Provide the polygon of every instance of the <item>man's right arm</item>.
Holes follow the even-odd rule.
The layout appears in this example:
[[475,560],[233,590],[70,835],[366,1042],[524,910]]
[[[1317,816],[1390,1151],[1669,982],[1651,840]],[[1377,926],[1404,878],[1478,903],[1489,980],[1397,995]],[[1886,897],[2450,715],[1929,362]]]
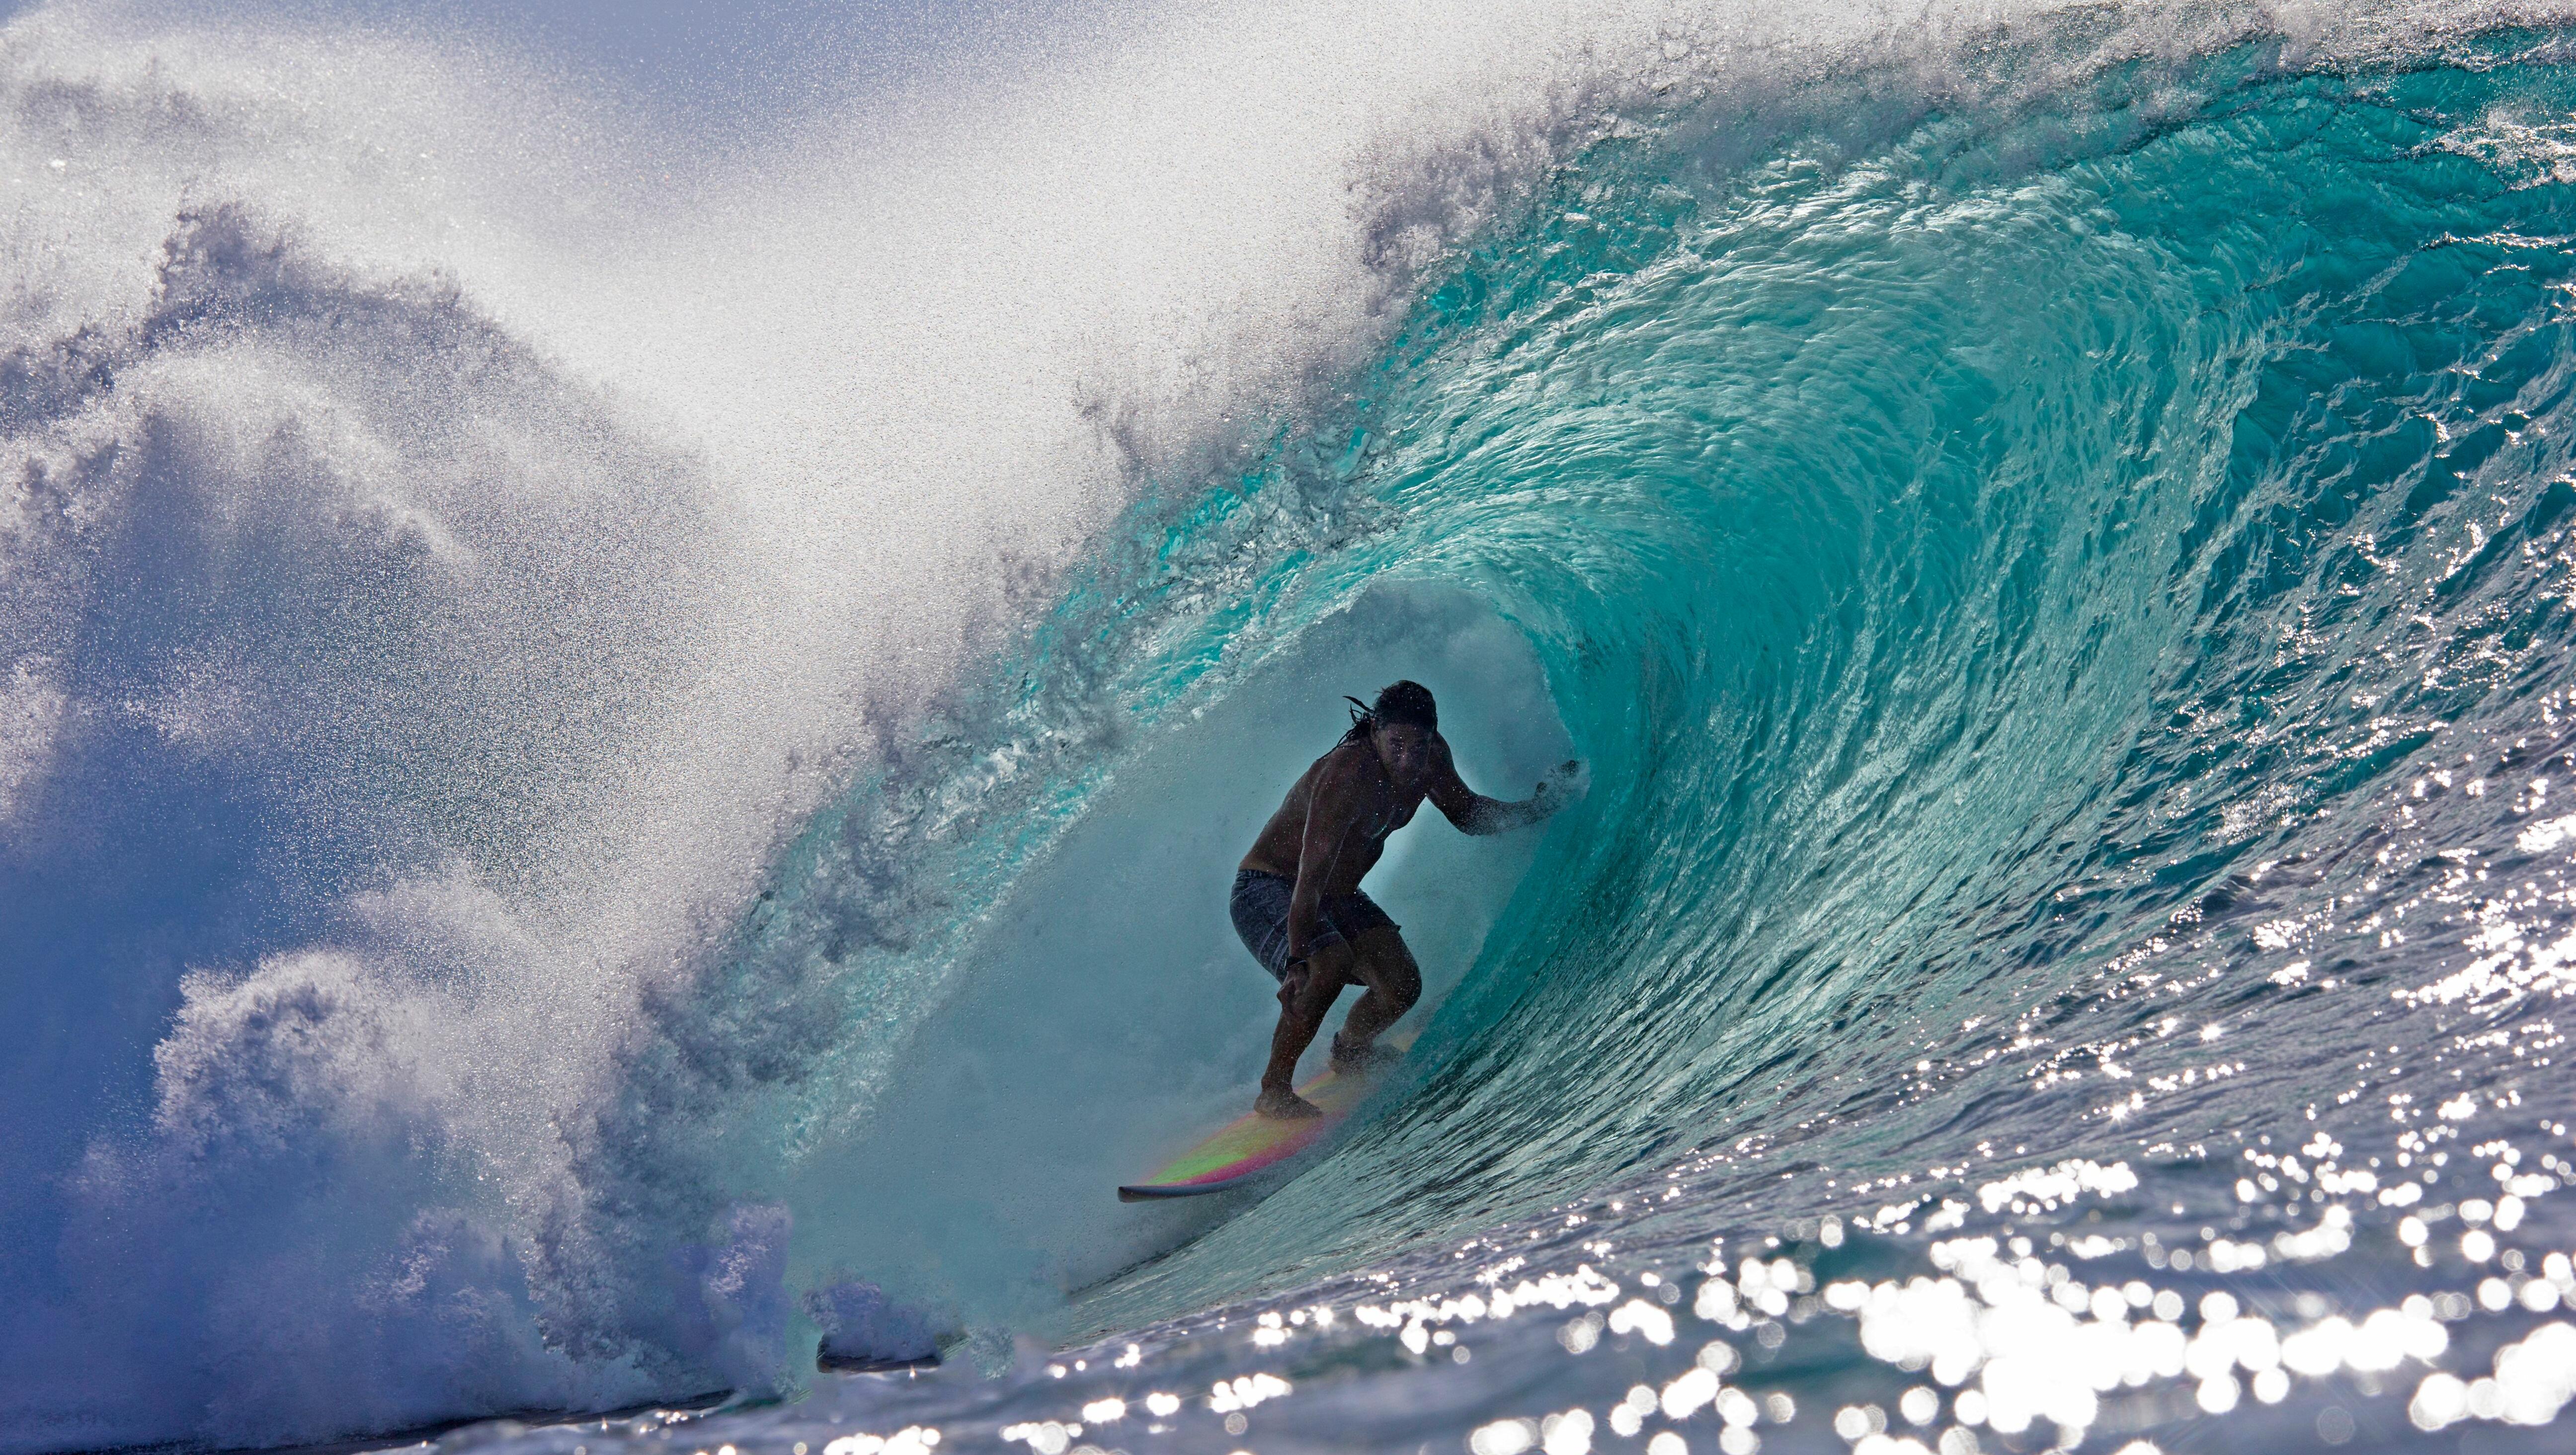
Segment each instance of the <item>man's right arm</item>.
[[1546,819],[1566,805],[1568,788],[1582,782],[1582,764],[1568,759],[1540,782],[1529,800],[1509,802],[1486,797],[1467,787],[1457,773],[1447,743],[1439,740],[1426,789],[1426,795],[1457,828],[1470,835],[1485,835],[1505,832]]

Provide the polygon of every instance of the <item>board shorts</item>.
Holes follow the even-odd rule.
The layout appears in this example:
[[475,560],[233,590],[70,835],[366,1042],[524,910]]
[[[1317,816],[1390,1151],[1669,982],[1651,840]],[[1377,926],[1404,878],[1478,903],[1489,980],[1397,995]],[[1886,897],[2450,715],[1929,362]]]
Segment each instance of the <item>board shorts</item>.
[[[1263,967],[1284,984],[1289,962],[1289,916],[1295,884],[1285,877],[1261,871],[1241,870],[1234,879],[1229,906],[1231,921],[1247,949]],[[1326,897],[1320,902],[1309,952],[1339,943],[1355,943],[1360,935],[1377,928],[1400,928],[1364,891]]]

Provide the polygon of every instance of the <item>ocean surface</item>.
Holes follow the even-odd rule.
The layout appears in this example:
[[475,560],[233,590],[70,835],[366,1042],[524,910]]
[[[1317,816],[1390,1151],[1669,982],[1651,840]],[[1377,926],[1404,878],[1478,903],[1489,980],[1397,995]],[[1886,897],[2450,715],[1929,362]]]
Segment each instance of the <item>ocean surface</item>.
[[[857,38],[721,115],[583,78],[502,34],[294,8],[37,7],[0,29],[0,1450],[436,1447],[511,1455],[1417,1451],[1472,1455],[2566,1450],[2576,1432],[2576,1094],[2563,1027],[2576,959],[2576,15],[2541,6],[1418,4],[1082,8],[892,63]],[[1432,686],[1467,781],[1508,799],[1576,756],[1589,791],[1541,829],[1471,840],[1423,816],[1371,879],[1426,971],[1412,1054],[1328,1151],[1254,1192],[1131,1207],[1112,1192],[1249,1102],[1273,1002],[1223,913],[1235,858],[1358,695],[1405,676]]]

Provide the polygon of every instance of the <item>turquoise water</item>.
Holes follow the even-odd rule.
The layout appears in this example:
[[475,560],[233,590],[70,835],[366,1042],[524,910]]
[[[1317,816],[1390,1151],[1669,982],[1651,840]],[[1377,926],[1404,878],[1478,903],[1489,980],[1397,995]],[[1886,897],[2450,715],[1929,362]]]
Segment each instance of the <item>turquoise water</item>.
[[[1456,592],[1525,640],[1594,792],[1547,837],[1429,1027],[1414,1083],[1331,1161],[1077,1301],[1057,1325],[1099,1335],[1232,1306],[1236,1334],[1190,1319],[1180,1357],[1226,1377],[1288,1358],[1226,1362],[1252,1307],[1365,1299],[1370,1269],[1436,1306],[1532,1246],[1532,1267],[1683,1270],[1788,1232],[1813,1278],[1926,1271],[1927,1208],[1957,1205],[1946,1234],[2097,1239],[2076,1279],[2232,1294],[2289,1333],[2420,1293],[2470,1294],[2501,1267],[2462,1262],[2458,1206],[2563,1168],[2565,1093],[2553,1065],[2563,873],[2546,781],[2563,773],[2566,184],[2557,37],[2511,32],[2438,64],[2304,71],[2257,43],[2174,67],[2126,64],[1997,109],[1872,109],[1868,76],[1801,101],[1870,124],[1791,129],[1749,156],[1723,116],[1682,108],[1559,169],[1519,224],[1443,276],[1334,421],[1203,500],[1146,514],[1138,544],[1050,619],[1027,680],[1079,663],[1150,725],[1133,761],[1190,754],[1188,713],[1285,677],[1307,692],[1377,680],[1305,634],[1408,635],[1406,593]],[[1554,1369],[1544,1333],[1458,1331],[1511,1366],[1385,1370],[1328,1334],[1263,1448],[1388,1448],[1590,1398],[1595,1408],[1688,1366],[1638,1338],[1616,1372]],[[2451,1420],[2407,1417],[2424,1363],[2310,1370],[2267,1398],[2152,1377],[2104,1390],[2088,1439],[2454,1445]],[[1830,1449],[1824,1402],[1871,1392],[1893,1421],[1899,1370],[1871,1371],[1844,1323],[1820,1313],[1742,1386],[1784,1390],[1813,1413],[1761,1438]],[[2251,1277],[2157,1277],[2144,1248],[2271,1243],[2310,1236]],[[2470,1374],[2536,1323],[2539,1296],[2453,1321],[2441,1367]],[[2047,1210],[1975,1194],[2071,1159],[2123,1171]],[[1178,938],[1165,904],[1131,902],[1073,942],[1151,948]],[[1119,859],[1071,852],[1029,915],[1127,883]],[[2530,1196],[2510,1242],[2533,1277],[2565,1231]],[[1026,1252],[1101,1214],[1032,1209],[1002,1240]],[[2392,1203],[2403,1163],[2452,1144],[2486,1147]],[[1824,1216],[1905,1227],[1859,1252],[1816,1242]],[[2253,1171],[2324,1162],[2370,1173],[2362,1194]],[[1060,1420],[1146,1364],[1026,1405]],[[2429,1272],[2396,1234],[2435,1205]],[[1156,785],[1160,813],[1205,790]],[[1191,831],[1148,816],[1133,841]]]
[[[166,1330],[151,1415],[122,1423],[38,1344],[113,1303],[62,1271],[8,1346],[62,1445],[158,1439],[270,1443],[480,1416],[682,1401],[603,1422],[472,1424],[443,1448],[815,1451],[1169,1449],[1774,1450],[2558,1449],[2576,1382],[2572,1106],[2556,1002],[2570,990],[2570,546],[2576,83],[2562,30],[2403,22],[2302,38],[2214,15],[2166,32],[2089,12],[1847,53],[1812,73],[1674,40],[1654,87],[1572,117],[1395,296],[1366,340],[1179,453],[1136,455],[1123,503],[910,713],[889,713],[708,906],[586,1092],[561,1172],[510,1183],[507,1217],[438,1181],[476,1160],[433,1136],[347,1164],[409,1169],[357,1219],[327,1189],[293,1205],[349,1244],[350,1316],[382,1343],[343,1367],[281,1336],[246,1361]],[[1587,761],[1589,795],[1540,831],[1484,841],[1414,827],[1372,881],[1425,962],[1421,1041],[1389,1091],[1331,1153],[1256,1194],[1129,1208],[1108,1192],[1249,1098],[1270,996],[1221,913],[1232,863],[1285,784],[1339,729],[1339,700],[1404,675],[1432,685],[1470,783],[1512,798],[1563,756]],[[121,1185],[240,1219],[269,1163],[230,1148],[286,1123],[339,1157],[296,1054],[235,1029],[205,985],[156,1055],[161,1130],[214,1172],[97,1174],[65,1225],[66,1266],[114,1267]],[[154,1289],[259,1328],[288,1283],[238,1272],[211,1232]],[[945,1357],[930,1375],[805,1373],[815,1340],[848,1357]],[[358,1399],[277,1371],[400,1368]],[[223,1072],[255,1040],[273,1075]]]

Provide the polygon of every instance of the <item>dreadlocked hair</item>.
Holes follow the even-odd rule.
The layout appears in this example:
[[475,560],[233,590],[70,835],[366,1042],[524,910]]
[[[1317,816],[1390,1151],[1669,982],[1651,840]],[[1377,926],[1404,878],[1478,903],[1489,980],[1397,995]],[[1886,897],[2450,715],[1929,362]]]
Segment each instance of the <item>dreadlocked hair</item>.
[[1437,704],[1428,689],[1411,680],[1400,680],[1381,689],[1374,704],[1364,703],[1354,697],[1344,696],[1351,705],[1351,725],[1341,740],[1346,743],[1359,741],[1379,724],[1407,724],[1437,731]]

